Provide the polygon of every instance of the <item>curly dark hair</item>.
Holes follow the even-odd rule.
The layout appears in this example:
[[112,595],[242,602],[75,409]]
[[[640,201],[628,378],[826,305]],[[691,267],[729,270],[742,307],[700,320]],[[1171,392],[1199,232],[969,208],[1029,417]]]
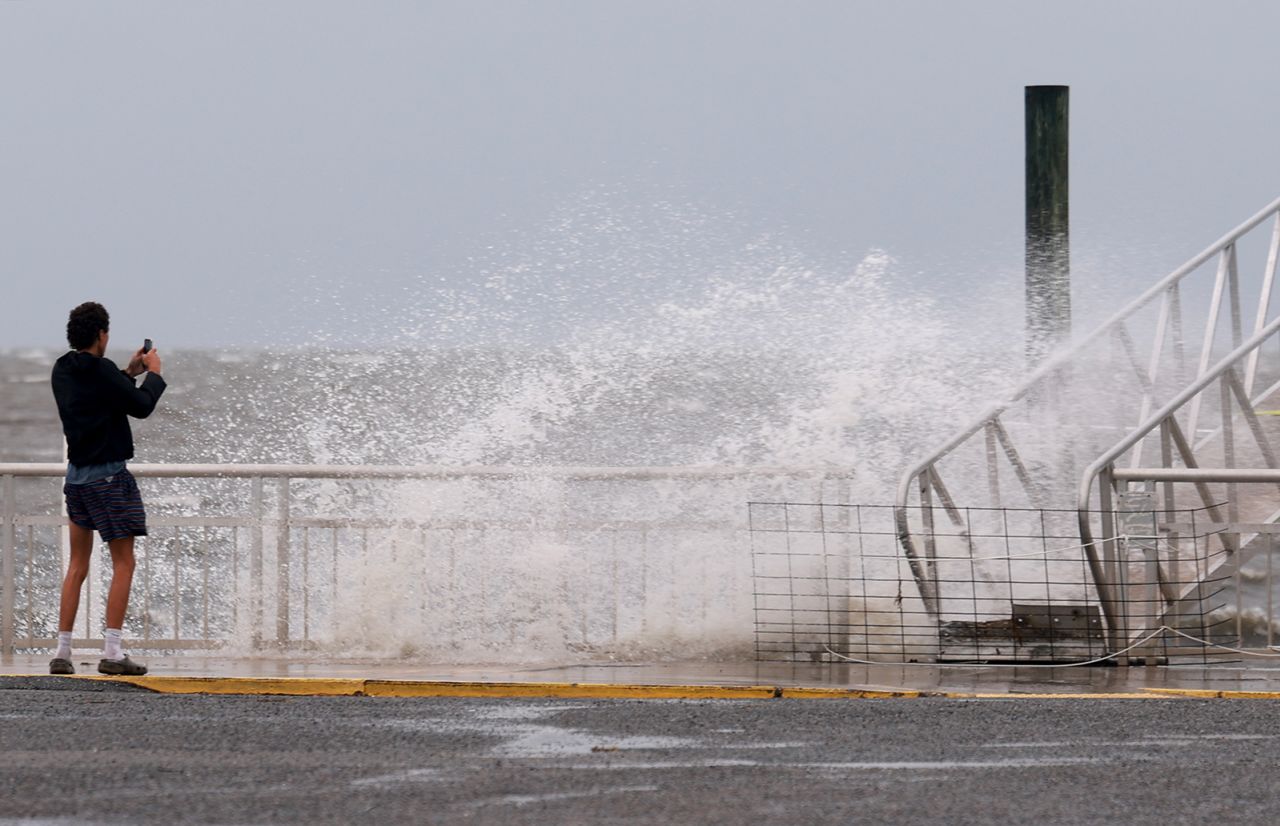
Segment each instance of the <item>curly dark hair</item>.
[[68,343],[72,349],[83,350],[93,345],[96,341],[100,332],[109,330],[109,315],[104,306],[96,302],[85,302],[71,310],[68,320],[66,331]]

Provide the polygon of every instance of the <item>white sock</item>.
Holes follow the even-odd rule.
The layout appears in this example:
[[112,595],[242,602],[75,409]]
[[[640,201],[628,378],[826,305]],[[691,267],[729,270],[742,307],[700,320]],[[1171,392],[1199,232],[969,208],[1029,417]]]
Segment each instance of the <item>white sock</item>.
[[72,655],[72,632],[58,632],[57,648],[53,658],[67,659],[71,659]]
[[106,629],[104,635],[104,658],[111,660],[120,660],[125,656],[122,650],[122,629]]

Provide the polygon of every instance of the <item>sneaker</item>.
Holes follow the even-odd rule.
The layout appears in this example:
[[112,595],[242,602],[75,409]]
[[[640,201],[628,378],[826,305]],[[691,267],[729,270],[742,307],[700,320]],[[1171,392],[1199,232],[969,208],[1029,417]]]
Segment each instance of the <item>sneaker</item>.
[[104,658],[100,660],[98,667],[99,673],[110,675],[139,676],[147,674],[146,666],[134,662],[126,654],[122,659],[114,660]]
[[50,674],[55,675],[75,675],[75,669],[71,660],[66,658],[54,658],[50,661],[49,668]]

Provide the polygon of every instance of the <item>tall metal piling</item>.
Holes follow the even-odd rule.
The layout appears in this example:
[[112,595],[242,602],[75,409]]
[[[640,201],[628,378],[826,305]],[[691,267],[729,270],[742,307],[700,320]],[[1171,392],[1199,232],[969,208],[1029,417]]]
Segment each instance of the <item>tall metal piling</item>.
[[1025,95],[1026,345],[1029,364],[1034,367],[1050,351],[1069,337],[1071,316],[1068,191],[1068,116],[1069,86],[1026,86]]

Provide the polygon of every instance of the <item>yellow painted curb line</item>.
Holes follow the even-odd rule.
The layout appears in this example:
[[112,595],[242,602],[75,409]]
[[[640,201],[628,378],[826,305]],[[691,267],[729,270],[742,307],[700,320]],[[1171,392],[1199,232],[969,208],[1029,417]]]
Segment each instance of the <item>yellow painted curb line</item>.
[[150,675],[137,677],[101,675],[84,675],[82,679],[130,684],[159,693],[172,694],[267,695],[314,696],[354,696],[363,694],[365,679],[283,677],[266,678],[155,676]]
[[148,676],[135,677],[94,675],[81,675],[67,678],[122,683],[165,694],[420,697],[525,697],[647,699],[770,699],[779,696],[779,689],[773,686],[597,684],[589,683],[529,683],[462,681],[393,680],[287,677],[271,678]]
[[1042,693],[994,692],[987,693],[980,692],[941,692],[938,696],[954,699],[1088,699],[1092,700],[1103,699],[1156,699],[1152,694],[1137,692],[1089,693],[1076,692]]
[[914,698],[931,695],[917,690],[884,688],[871,689],[807,687],[778,687],[770,685],[689,685],[401,680],[301,678],[237,678],[161,676],[124,677],[86,675],[75,678],[131,684],[159,693],[178,694],[415,697],[469,697],[473,698],[532,697],[621,699],[757,699]]
[[777,696],[778,690],[772,686],[686,685],[652,685],[630,684],[470,682],[419,681],[400,680],[366,680],[365,693],[370,696],[409,697],[529,697],[643,699],[770,699]]
[[128,682],[162,693],[177,694],[202,694],[322,696],[356,696],[363,691],[364,679],[294,678],[214,678],[154,677],[144,676],[128,678]]
[[[842,688],[833,687],[750,685],[687,685],[417,680],[390,680],[346,678],[278,677],[270,678],[226,677],[76,675],[62,678],[127,684],[162,694],[421,697],[517,698],[522,697],[624,699],[907,699],[937,697],[952,699],[1031,699],[1076,700],[1202,698],[1209,699],[1280,699],[1280,691],[1218,690],[1179,688],[1149,688],[1136,692],[1091,693],[1083,692],[1040,693],[935,691],[891,687]],[[49,675],[3,675],[15,677],[44,677]]]
[[1146,690],[1156,695],[1196,698],[1235,699],[1280,699],[1280,692],[1274,691],[1218,690],[1167,688],[1152,688]]
[[870,689],[810,687],[781,687],[779,697],[786,699],[851,699],[916,698],[924,696],[938,696],[938,694],[909,689]]

